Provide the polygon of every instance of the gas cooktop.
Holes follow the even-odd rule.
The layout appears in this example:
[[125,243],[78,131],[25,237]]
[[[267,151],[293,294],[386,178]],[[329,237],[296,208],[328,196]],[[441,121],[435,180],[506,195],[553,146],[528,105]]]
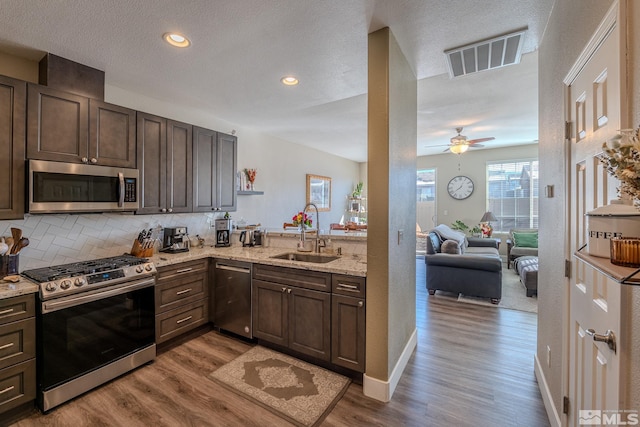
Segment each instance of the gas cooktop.
[[134,280],[138,277],[156,274],[155,266],[146,259],[124,254],[124,255],[42,268],[22,271],[22,275],[40,284],[40,292],[41,300],[65,295],[108,285],[112,283],[119,283]]

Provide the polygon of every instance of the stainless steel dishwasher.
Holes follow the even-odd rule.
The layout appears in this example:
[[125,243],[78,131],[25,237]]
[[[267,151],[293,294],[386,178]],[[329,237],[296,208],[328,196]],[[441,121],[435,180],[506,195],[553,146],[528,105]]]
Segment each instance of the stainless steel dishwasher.
[[228,260],[215,260],[215,283],[214,292],[215,304],[214,323],[215,327],[252,339],[252,313],[251,278],[252,264],[250,263]]

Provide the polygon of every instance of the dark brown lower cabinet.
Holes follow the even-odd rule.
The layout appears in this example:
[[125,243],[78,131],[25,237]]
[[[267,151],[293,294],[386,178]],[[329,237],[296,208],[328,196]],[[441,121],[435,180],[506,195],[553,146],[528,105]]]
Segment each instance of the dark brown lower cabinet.
[[34,400],[36,395],[36,371],[35,362],[36,352],[35,337],[36,331],[35,310],[35,294],[29,294],[0,300],[0,422],[3,413]]
[[364,372],[365,364],[365,335],[366,331],[365,324],[366,317],[365,302],[364,298],[355,298],[336,294],[332,294],[332,313],[331,332],[332,340],[331,363],[360,372]]
[[258,280],[253,280],[253,319],[254,337],[289,348],[300,353],[309,355],[322,360],[329,361],[331,356],[331,294],[329,293]]
[[252,285],[253,321],[253,331],[256,338],[278,345],[357,372],[365,372],[366,294],[366,278],[353,276],[254,264]]
[[202,259],[168,266],[159,267],[155,291],[156,323],[156,343],[159,344],[181,335],[209,322],[209,312],[208,259]]

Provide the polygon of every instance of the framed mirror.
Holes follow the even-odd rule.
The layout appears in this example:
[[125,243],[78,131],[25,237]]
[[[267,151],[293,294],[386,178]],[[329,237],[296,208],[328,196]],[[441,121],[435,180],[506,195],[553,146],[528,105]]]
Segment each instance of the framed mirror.
[[314,203],[317,207],[319,211],[330,211],[331,207],[331,178],[322,176],[307,174],[306,177],[306,199],[307,203]]

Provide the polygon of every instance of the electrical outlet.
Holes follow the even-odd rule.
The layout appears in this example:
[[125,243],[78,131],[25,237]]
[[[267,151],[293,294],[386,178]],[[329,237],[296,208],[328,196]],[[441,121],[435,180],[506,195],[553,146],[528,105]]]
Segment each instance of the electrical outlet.
[[444,216],[448,216],[448,210],[444,210],[443,213]]
[[547,367],[551,367],[550,366],[551,350],[549,345],[548,347],[547,345],[547,350],[546,359]]
[[400,245],[402,241],[404,235],[404,231],[403,229],[399,229],[398,232],[398,245]]

